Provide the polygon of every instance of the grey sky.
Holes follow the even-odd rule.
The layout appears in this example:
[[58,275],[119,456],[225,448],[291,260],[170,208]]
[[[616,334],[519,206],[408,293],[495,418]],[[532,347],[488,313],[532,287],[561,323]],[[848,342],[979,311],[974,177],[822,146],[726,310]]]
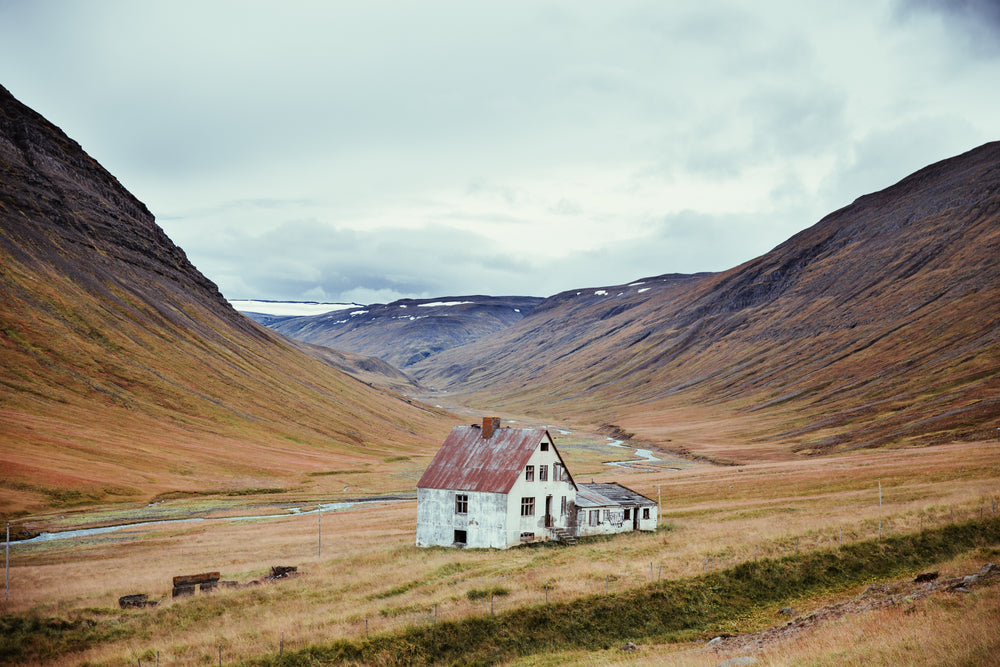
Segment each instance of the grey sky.
[[0,83],[73,137],[152,210],[163,228],[227,297],[368,302],[471,293],[549,295],[565,289],[619,283],[664,273],[727,269],[760,254],[861,195],[887,186],[927,164],[1000,137],[1000,13],[990,0],[801,2],[453,1],[276,2],[0,0]]

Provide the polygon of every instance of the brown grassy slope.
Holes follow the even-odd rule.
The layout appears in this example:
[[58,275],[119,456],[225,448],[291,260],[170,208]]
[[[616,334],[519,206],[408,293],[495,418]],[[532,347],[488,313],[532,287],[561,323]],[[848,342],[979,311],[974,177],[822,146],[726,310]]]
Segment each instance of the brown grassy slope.
[[564,293],[547,300],[520,323],[498,336],[443,353],[415,372],[425,383],[467,395],[472,402],[584,421],[619,423],[651,440],[737,458],[750,454],[747,447],[732,444],[754,442],[765,449],[820,451],[855,446],[981,438],[994,435],[1000,413],[1000,317],[1000,142],[927,167],[882,192],[862,197],[760,257],[724,273],[650,278],[644,284]]
[[235,312],[158,227],[148,210],[68,137],[0,88],[0,501],[2,516],[48,506],[112,499],[139,498],[172,489],[288,487],[299,484],[302,474],[434,447],[450,425],[441,413],[375,389],[302,352],[305,347],[267,331]]

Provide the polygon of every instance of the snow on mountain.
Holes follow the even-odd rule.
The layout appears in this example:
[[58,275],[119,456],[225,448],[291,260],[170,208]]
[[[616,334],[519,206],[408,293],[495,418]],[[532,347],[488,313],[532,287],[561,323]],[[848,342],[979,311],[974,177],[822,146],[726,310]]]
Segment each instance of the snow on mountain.
[[230,304],[237,310],[241,312],[248,312],[279,316],[301,316],[316,315],[353,308],[358,308],[362,304],[350,303],[290,302],[259,300],[231,300]]

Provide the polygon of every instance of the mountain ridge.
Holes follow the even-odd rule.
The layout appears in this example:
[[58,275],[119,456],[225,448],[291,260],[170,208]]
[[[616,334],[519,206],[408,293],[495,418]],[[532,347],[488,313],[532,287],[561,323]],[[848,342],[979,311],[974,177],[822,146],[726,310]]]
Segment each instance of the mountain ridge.
[[[400,454],[425,452],[452,424],[444,411],[418,404],[397,393],[374,388],[373,380],[388,368],[380,361],[309,346],[261,327],[232,309],[212,282],[199,272],[156,224],[151,212],[68,136],[0,87],[0,283],[4,292],[0,317],[0,469],[0,513],[11,516],[46,507],[108,501],[135,501],[174,491],[199,492],[209,489],[279,488],[320,491],[334,482],[307,474],[346,464],[360,467]],[[392,368],[391,377],[378,380],[402,387],[413,386]]]

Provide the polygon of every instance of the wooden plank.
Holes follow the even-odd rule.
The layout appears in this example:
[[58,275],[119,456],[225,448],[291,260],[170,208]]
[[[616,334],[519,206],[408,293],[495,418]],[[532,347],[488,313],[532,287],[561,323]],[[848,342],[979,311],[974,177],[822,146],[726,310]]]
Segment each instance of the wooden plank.
[[221,577],[220,571],[190,575],[179,575],[173,577],[173,587],[190,586],[207,583],[215,583],[219,581]]

